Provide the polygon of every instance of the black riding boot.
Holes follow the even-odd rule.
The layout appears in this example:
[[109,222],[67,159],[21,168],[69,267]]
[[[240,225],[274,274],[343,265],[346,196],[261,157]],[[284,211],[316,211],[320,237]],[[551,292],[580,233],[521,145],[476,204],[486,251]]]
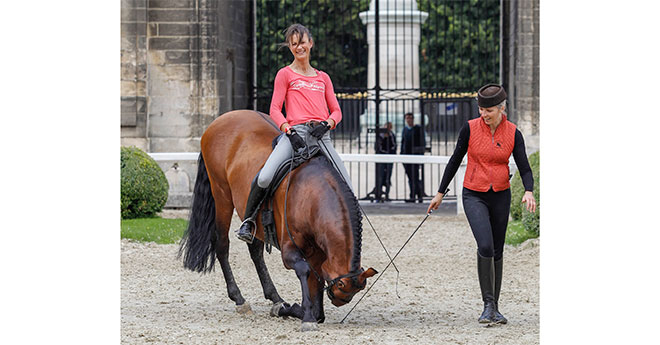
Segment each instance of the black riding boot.
[[494,262],[494,274],[495,278],[494,282],[494,291],[495,311],[493,321],[494,323],[505,324],[509,321],[498,311],[498,304],[501,287],[502,280],[503,266],[503,257],[499,260]]
[[484,304],[484,309],[478,320],[479,323],[489,323],[494,322],[495,310],[494,283],[495,279],[494,274],[494,257],[483,257],[478,254],[478,274],[482,297]]
[[245,242],[252,243],[254,236],[252,233],[256,226],[254,219],[253,219],[266,194],[267,188],[262,188],[257,185],[258,174],[251,184],[251,188],[246,205],[244,216],[245,218],[237,232],[237,237]]

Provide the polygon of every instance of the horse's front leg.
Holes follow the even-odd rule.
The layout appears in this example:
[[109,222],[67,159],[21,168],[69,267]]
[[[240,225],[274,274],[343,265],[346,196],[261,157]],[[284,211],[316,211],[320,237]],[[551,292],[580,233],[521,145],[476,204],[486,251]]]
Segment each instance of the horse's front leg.
[[[325,319],[324,311],[323,306],[323,302],[324,294],[323,296],[324,289],[323,291],[324,284],[319,281],[315,274],[312,273],[307,280],[310,291],[312,302],[312,310],[315,318],[318,323],[323,323]],[[320,268],[317,268],[317,272],[320,272]]]
[[314,315],[312,307],[313,304],[310,292],[310,287],[308,283],[308,278],[310,277],[311,271],[310,265],[305,260],[299,260],[294,265],[294,269],[298,278],[301,282],[302,298],[302,303],[301,305],[303,313],[302,322],[302,331],[314,330],[318,329],[317,321]]
[[301,284],[302,298],[302,302],[300,306],[296,304],[289,307],[285,305],[280,309],[279,315],[284,316],[291,315],[302,319],[302,331],[314,330],[318,330],[318,325],[312,309],[312,299],[310,293],[310,287],[308,283],[308,279],[311,273],[312,274],[310,266],[295,249],[285,253],[283,252],[286,266],[293,268]]

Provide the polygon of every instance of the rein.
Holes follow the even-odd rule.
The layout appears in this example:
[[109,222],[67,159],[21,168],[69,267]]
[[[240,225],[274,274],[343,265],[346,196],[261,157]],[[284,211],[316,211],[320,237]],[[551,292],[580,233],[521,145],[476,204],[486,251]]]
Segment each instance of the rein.
[[343,323],[348,316],[369,292],[380,278],[381,278],[389,266],[393,264],[393,260],[400,254],[403,249],[409,242],[425,221],[426,221],[433,211],[434,210],[430,210],[430,211],[421,222],[398,251],[385,268],[381,272],[380,274],[372,284],[345,316],[339,323]]

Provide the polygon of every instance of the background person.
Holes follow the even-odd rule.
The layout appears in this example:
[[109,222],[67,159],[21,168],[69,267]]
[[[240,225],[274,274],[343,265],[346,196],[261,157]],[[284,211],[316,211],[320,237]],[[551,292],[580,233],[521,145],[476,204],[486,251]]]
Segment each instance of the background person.
[[[382,201],[383,199],[390,202],[389,194],[391,186],[391,178],[393,167],[393,163],[376,163],[376,185],[375,192],[377,193],[376,200]],[[394,134],[392,131],[393,126],[391,122],[386,122],[384,127],[379,129],[376,138],[376,154],[396,154],[396,139]],[[385,188],[384,195],[383,194],[383,187]]]
[[448,186],[467,152],[468,161],[463,188],[463,207],[478,247],[477,268],[484,309],[478,320],[481,323],[507,323],[507,319],[498,311],[503,269],[503,251],[511,201],[509,165],[509,158],[512,153],[519,170],[525,190],[522,200],[529,212],[536,212],[536,202],[533,195],[534,180],[525,150],[524,140],[521,133],[514,124],[508,121],[505,113],[506,107],[506,92],[502,86],[495,84],[487,84],[478,90],[478,102],[480,117],[466,122],[460,132],[455,150],[450,159],[443,175],[437,195],[432,199],[427,212],[437,209],[441,203]]
[[[404,115],[405,125],[402,131],[402,137],[400,154],[404,154],[423,155],[425,150],[425,137],[423,128],[419,125],[414,125],[414,117],[412,113],[409,112]],[[423,202],[424,191],[423,190],[423,183],[420,172],[421,164],[407,164],[403,164],[408,181],[410,192],[409,202],[414,202],[416,197],[419,202]]]

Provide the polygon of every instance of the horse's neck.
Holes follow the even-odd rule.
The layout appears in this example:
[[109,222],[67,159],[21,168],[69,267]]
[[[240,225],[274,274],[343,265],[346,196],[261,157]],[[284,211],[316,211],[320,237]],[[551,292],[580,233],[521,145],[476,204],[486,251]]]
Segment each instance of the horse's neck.
[[319,245],[326,255],[326,261],[331,268],[336,273],[344,274],[350,271],[354,253],[353,238],[352,230],[345,233],[338,234],[336,230],[322,233],[325,238],[316,244]]

